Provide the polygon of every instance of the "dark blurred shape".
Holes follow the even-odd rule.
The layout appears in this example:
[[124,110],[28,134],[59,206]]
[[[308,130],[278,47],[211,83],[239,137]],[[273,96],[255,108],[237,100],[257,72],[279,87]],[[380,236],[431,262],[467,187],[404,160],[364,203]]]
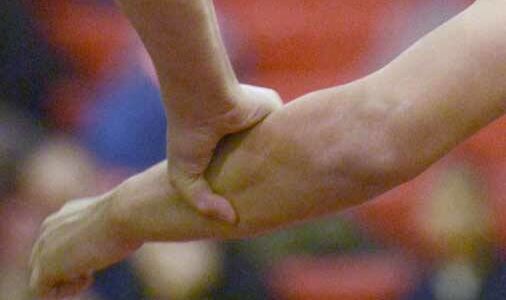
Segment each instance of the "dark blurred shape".
[[506,299],[506,288],[505,290],[506,282],[506,262],[504,260],[496,262],[493,267],[490,274],[486,280],[482,294],[480,295],[480,299],[487,300],[501,300]]
[[55,0],[51,1],[35,0],[30,2],[32,11],[38,23],[40,32],[48,41],[54,47],[64,56],[65,61],[72,68],[74,72],[93,80],[104,80],[107,75],[118,71],[118,66],[122,65],[122,60],[127,59],[125,51],[133,41],[134,32],[126,19],[115,6],[108,5],[108,1],[93,1]]
[[267,299],[270,294],[268,287],[270,278],[264,276],[270,273],[272,268],[289,256],[318,256],[339,253],[351,253],[358,250],[370,250],[374,246],[360,238],[353,224],[340,217],[330,217],[272,233],[254,239],[241,241],[233,241],[224,243],[226,255],[224,261],[224,268],[225,272],[223,282],[216,287],[212,294],[213,299]]
[[36,25],[27,11],[23,1],[2,1],[0,13],[0,97],[3,101],[7,101],[32,112],[36,117],[41,114],[39,102],[46,91],[49,84],[55,77],[59,69],[53,52],[48,45],[37,32]]
[[221,282],[215,286],[213,290],[210,292],[209,299],[230,300],[242,299],[253,300],[265,300],[270,299],[266,284],[262,267],[253,261],[244,250],[244,246],[239,242],[229,241],[223,243],[225,256],[223,264],[224,274]]
[[15,175],[18,167],[22,160],[33,147],[42,140],[43,135],[42,130],[35,125],[29,114],[13,108],[0,100],[0,189],[0,196],[14,191],[16,178]]
[[110,267],[106,270],[98,273],[95,276],[95,282],[93,286],[93,291],[103,299],[109,299],[114,300],[118,299],[125,300],[139,300],[146,299],[143,295],[142,288],[139,284],[133,269],[127,262],[121,262]]
[[93,1],[59,0],[45,1],[35,0],[26,3],[33,17],[39,33],[58,55],[58,60],[65,68],[56,79],[51,81],[50,88],[41,101],[41,106],[49,122],[53,127],[71,132],[75,127],[83,111],[96,100],[95,93],[97,88],[119,76],[123,73],[124,67],[130,66],[136,55],[134,45],[140,43],[125,16],[120,13],[118,7],[111,1],[97,0]]

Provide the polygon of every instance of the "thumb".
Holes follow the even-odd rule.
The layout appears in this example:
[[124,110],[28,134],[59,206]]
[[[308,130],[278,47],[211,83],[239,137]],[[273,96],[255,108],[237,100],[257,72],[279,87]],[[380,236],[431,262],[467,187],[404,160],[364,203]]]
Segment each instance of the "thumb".
[[231,204],[223,197],[213,192],[208,183],[202,175],[190,175],[183,172],[172,169],[171,172],[171,183],[181,195],[187,203],[199,212],[206,216],[214,218],[233,224],[237,223],[237,216]]

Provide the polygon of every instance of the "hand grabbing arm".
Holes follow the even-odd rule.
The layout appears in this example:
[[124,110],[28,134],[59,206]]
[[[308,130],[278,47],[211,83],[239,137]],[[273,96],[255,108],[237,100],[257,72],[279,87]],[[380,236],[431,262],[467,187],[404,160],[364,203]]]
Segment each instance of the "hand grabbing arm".
[[[160,165],[134,177],[116,190],[111,197],[121,213],[116,214],[122,221],[129,220],[143,233],[135,234],[135,228],[126,230],[145,240],[179,240],[210,237],[223,238],[234,238],[252,235],[312,217],[334,212],[369,199],[417,175],[462,141],[505,113],[506,105],[506,0],[480,0],[456,17],[423,38],[382,69],[363,79],[344,86],[317,91],[301,97],[272,114],[248,132],[228,138],[222,146],[207,175],[214,188],[231,199],[241,218],[237,228],[206,221],[185,222],[190,217],[182,217],[183,208],[173,209],[171,217],[164,217],[164,210],[148,209],[148,203],[155,203],[157,198],[173,198],[172,189],[162,189],[157,181],[164,177]],[[167,224],[158,224],[152,220],[166,220]],[[145,194],[145,187],[153,193]]]
[[237,217],[233,209],[225,199],[212,191],[203,175],[211,159],[218,141],[226,135],[247,129],[262,119],[279,105],[281,98],[272,90],[239,84],[230,63],[221,39],[212,0],[118,0],[121,6],[140,36],[152,58],[158,74],[169,124],[167,136],[168,144],[167,149],[168,159],[172,162],[169,167],[169,180],[188,203],[205,215],[212,216],[231,223],[235,222]]
[[[465,138],[505,113],[506,81],[506,1],[482,0],[454,19],[425,37],[386,67],[366,78],[343,87],[327,89],[308,94],[270,115],[261,123],[247,132],[227,138],[221,146],[206,175],[214,189],[231,200],[240,216],[239,225],[231,226],[199,216],[183,202],[173,188],[163,183],[167,180],[167,168],[164,162],[128,180],[111,192],[92,201],[72,213],[65,207],[48,220],[34,249],[32,281],[33,287],[44,293],[64,286],[78,291],[83,277],[122,258],[146,241],[175,241],[208,238],[222,239],[247,237],[314,217],[337,212],[347,207],[361,203],[417,175]],[[85,239],[87,248],[78,247]]]

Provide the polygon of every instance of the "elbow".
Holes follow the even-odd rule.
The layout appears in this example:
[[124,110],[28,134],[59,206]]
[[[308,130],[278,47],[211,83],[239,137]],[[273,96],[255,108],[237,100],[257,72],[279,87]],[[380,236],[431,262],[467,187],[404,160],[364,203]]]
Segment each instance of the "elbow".
[[413,179],[424,171],[447,151],[431,151],[432,147],[428,146],[424,147],[424,143],[404,142],[407,141],[400,136],[400,132],[385,126],[383,128],[372,130],[375,134],[363,142],[361,146],[357,147],[355,151],[349,153],[344,161],[344,170],[349,174],[349,178],[358,186],[372,193],[369,197],[376,196]]
[[423,171],[424,168],[416,165],[406,159],[402,149],[396,145],[386,141],[367,142],[364,148],[360,151],[350,153],[347,159],[343,160],[342,173],[344,173],[354,185],[368,192],[367,197],[374,197],[414,178]]
[[379,110],[377,104],[372,105],[366,104],[364,108],[366,118],[358,118],[358,126],[346,138],[343,143],[339,143],[338,157],[334,156],[333,170],[335,174],[346,177],[353,185],[366,191],[370,191],[368,198],[378,195],[412,179],[418,175],[430,165],[430,160],[425,157],[423,148],[418,148],[416,144],[404,142],[411,140],[400,137],[403,133],[397,128],[398,122],[393,122],[393,112],[396,108],[389,104],[380,106]]

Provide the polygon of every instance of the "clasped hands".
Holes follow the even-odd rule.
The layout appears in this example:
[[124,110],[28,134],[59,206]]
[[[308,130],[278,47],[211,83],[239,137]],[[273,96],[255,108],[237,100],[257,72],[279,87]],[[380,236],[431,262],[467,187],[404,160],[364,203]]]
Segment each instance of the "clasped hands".
[[[228,109],[209,112],[204,109],[196,116],[190,114],[186,116],[172,114],[168,110],[169,127],[167,134],[167,155],[169,163],[169,182],[188,204],[202,214],[232,224],[238,223],[239,219],[231,204],[223,197],[214,193],[205,179],[204,174],[213,156],[214,151],[219,141],[227,135],[240,132],[252,127],[265,118],[268,114],[282,106],[281,98],[274,90],[247,85],[240,85],[238,91],[232,94],[232,99],[228,99],[233,105]],[[103,216],[105,202],[100,198],[88,199],[70,201],[57,212],[47,218],[42,225],[40,234],[34,246],[30,260],[31,275],[30,286],[42,299],[60,299],[76,295],[91,285],[93,272],[108,265],[112,261],[119,260],[140,246],[123,241],[117,241],[115,233],[103,234],[108,229],[107,218]],[[100,250],[96,243],[86,244],[86,237],[96,240],[101,235]],[[78,248],[72,257],[66,255],[65,250],[69,246]],[[82,259],[88,263],[78,262],[80,255],[89,257],[94,255],[94,259]]]

